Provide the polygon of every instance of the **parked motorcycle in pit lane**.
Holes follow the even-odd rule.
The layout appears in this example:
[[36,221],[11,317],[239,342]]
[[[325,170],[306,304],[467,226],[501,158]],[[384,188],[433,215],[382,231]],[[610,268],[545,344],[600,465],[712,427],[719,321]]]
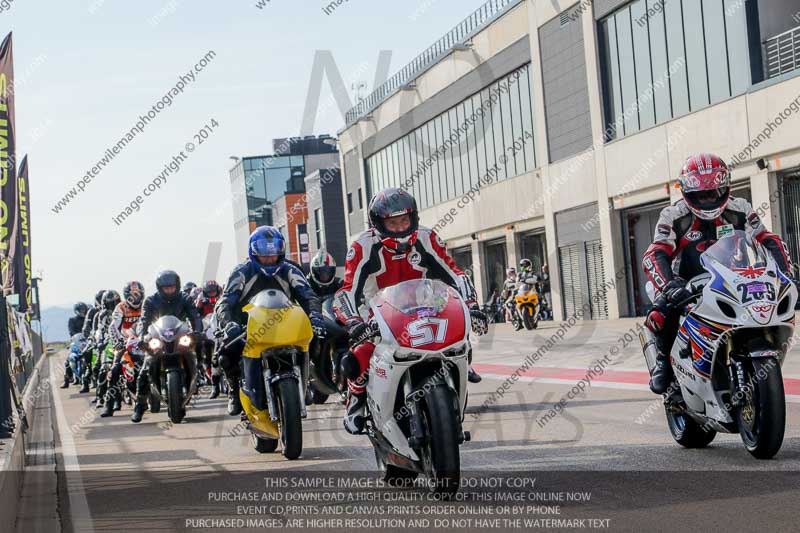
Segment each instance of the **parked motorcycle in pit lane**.
[[195,357],[193,341],[188,324],[169,314],[160,318],[148,328],[147,350],[156,357],[152,374],[157,379],[151,380],[150,399],[152,403],[155,396],[160,402],[166,399],[168,416],[171,422],[176,424],[181,422],[186,414],[186,406],[191,398],[195,376],[189,376],[188,369],[190,368],[189,359]]
[[517,289],[515,297],[515,302],[517,314],[522,325],[528,330],[532,330],[538,328],[539,314],[539,296],[536,287],[536,277],[532,277],[522,281]]
[[348,338],[346,330],[342,324],[338,322],[333,307],[333,296],[324,300],[322,304],[323,315],[327,334],[326,338],[321,341],[315,337],[312,341],[309,351],[310,365],[310,380],[306,397],[306,404],[324,404],[331,395],[343,400],[347,390],[347,381],[342,372],[341,364],[342,360],[349,350]]
[[366,432],[373,446],[378,464],[388,482],[395,483],[411,480],[422,474],[428,477],[430,490],[447,495],[456,494],[460,483],[460,461],[459,446],[470,438],[462,426],[467,399],[468,356],[471,350],[469,336],[471,320],[467,308],[457,291],[438,280],[418,279],[403,282],[378,292],[369,303],[376,346],[370,362],[367,390],[367,413]]
[[[243,409],[243,417],[252,436],[254,448],[260,453],[274,452],[281,442],[283,456],[290,460],[298,459],[302,452],[302,418],[306,417],[304,398],[308,373],[308,350],[313,334],[309,319],[300,306],[293,304],[283,292],[272,289],[267,289],[257,293],[243,309],[248,315],[246,332],[236,342],[246,339],[242,354],[244,373],[260,369],[261,375],[252,379],[250,383],[257,383],[256,389],[248,389],[245,382],[240,389],[240,399]],[[254,364],[243,359],[258,360],[260,364]]]
[[[781,370],[789,340],[793,336],[795,321],[794,309],[798,298],[797,287],[780,269],[768,252],[743,231],[736,231],[720,240],[700,256],[706,272],[691,280],[688,287],[694,296],[677,306],[684,310],[680,320],[680,329],[671,351],[671,362],[676,378],[665,396],[665,408],[670,431],[674,439],[684,447],[699,448],[707,446],[715,437],[717,432],[739,433],[746,448],[755,458],[766,459],[773,457],[782,445],[785,428],[785,396]],[[652,374],[657,352],[653,334],[645,327],[640,336],[646,361]]]

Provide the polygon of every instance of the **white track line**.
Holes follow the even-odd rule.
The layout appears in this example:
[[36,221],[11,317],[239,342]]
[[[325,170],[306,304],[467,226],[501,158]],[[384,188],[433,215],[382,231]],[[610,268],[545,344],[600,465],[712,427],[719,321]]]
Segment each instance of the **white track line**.
[[70,428],[65,426],[67,422],[57,383],[53,382],[53,377],[58,374],[54,371],[54,365],[57,365],[58,357],[51,357],[49,378],[51,382],[51,390],[55,408],[56,422],[61,448],[61,453],[64,463],[65,477],[67,481],[67,492],[69,496],[71,523],[75,531],[94,533],[93,523],[80,471],[77,451]]
[[[591,382],[591,388],[604,388],[622,390],[634,390],[650,392],[648,385],[605,381],[595,381]],[[545,384],[557,384],[573,386],[576,384],[576,380],[570,380],[554,378],[544,378],[538,377],[520,376],[518,381],[542,383]],[[503,381],[508,379],[509,375],[487,374],[482,373],[481,376],[488,379],[493,379]],[[787,403],[800,403],[800,395],[791,395],[787,394],[785,397]]]

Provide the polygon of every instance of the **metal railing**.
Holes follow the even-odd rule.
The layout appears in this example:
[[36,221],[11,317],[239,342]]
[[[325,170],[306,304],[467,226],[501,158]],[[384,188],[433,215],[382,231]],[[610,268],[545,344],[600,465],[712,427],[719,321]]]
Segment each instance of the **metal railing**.
[[444,57],[457,45],[463,43],[471,38],[488,24],[524,0],[489,0],[460,23],[371,93],[345,114],[346,127],[350,126],[376,108],[397,90],[413,80],[428,68]]
[[800,68],[800,26],[799,26],[766,40],[765,45],[767,79],[775,77]]

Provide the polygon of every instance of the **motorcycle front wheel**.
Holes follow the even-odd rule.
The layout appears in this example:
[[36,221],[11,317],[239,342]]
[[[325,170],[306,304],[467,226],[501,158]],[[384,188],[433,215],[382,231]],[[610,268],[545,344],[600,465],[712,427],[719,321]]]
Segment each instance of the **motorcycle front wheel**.
[[279,442],[277,439],[271,439],[261,438],[254,434],[251,434],[252,438],[253,446],[256,451],[260,453],[271,453],[277,450]]
[[746,371],[746,382],[749,386],[744,399],[744,404],[736,409],[736,419],[742,440],[749,453],[759,459],[770,459],[780,450],[784,438],[785,426],[785,395],[781,367],[777,360],[756,358],[751,360]]
[[436,493],[452,496],[458,491],[460,483],[460,462],[459,445],[457,439],[459,428],[458,420],[456,416],[456,400],[454,391],[446,385],[437,385],[430,389],[425,398],[424,416],[426,420],[429,438],[423,449],[423,460],[431,480],[430,489]]
[[297,380],[292,379],[283,379],[277,382],[277,390],[279,409],[280,438],[283,449],[282,453],[287,459],[292,460],[299,458],[302,452],[302,431],[300,397]]
[[534,319],[533,313],[530,307],[526,306],[522,307],[520,311],[524,325],[527,330],[534,330],[537,326],[536,322]]
[[686,414],[673,412],[669,406],[665,406],[667,420],[670,432],[677,443],[687,448],[704,448],[713,441],[716,435],[716,431],[704,429],[700,424]]
[[181,422],[185,415],[182,404],[183,376],[181,371],[170,371],[167,375],[168,416],[171,421],[176,424]]

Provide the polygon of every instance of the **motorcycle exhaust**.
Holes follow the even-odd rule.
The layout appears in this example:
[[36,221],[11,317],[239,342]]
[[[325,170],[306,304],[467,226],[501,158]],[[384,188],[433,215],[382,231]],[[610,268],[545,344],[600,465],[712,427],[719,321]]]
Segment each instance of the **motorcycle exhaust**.
[[658,353],[656,338],[654,334],[645,326],[639,334],[639,337],[643,352],[643,354],[650,374],[651,376],[656,365],[656,360]]

